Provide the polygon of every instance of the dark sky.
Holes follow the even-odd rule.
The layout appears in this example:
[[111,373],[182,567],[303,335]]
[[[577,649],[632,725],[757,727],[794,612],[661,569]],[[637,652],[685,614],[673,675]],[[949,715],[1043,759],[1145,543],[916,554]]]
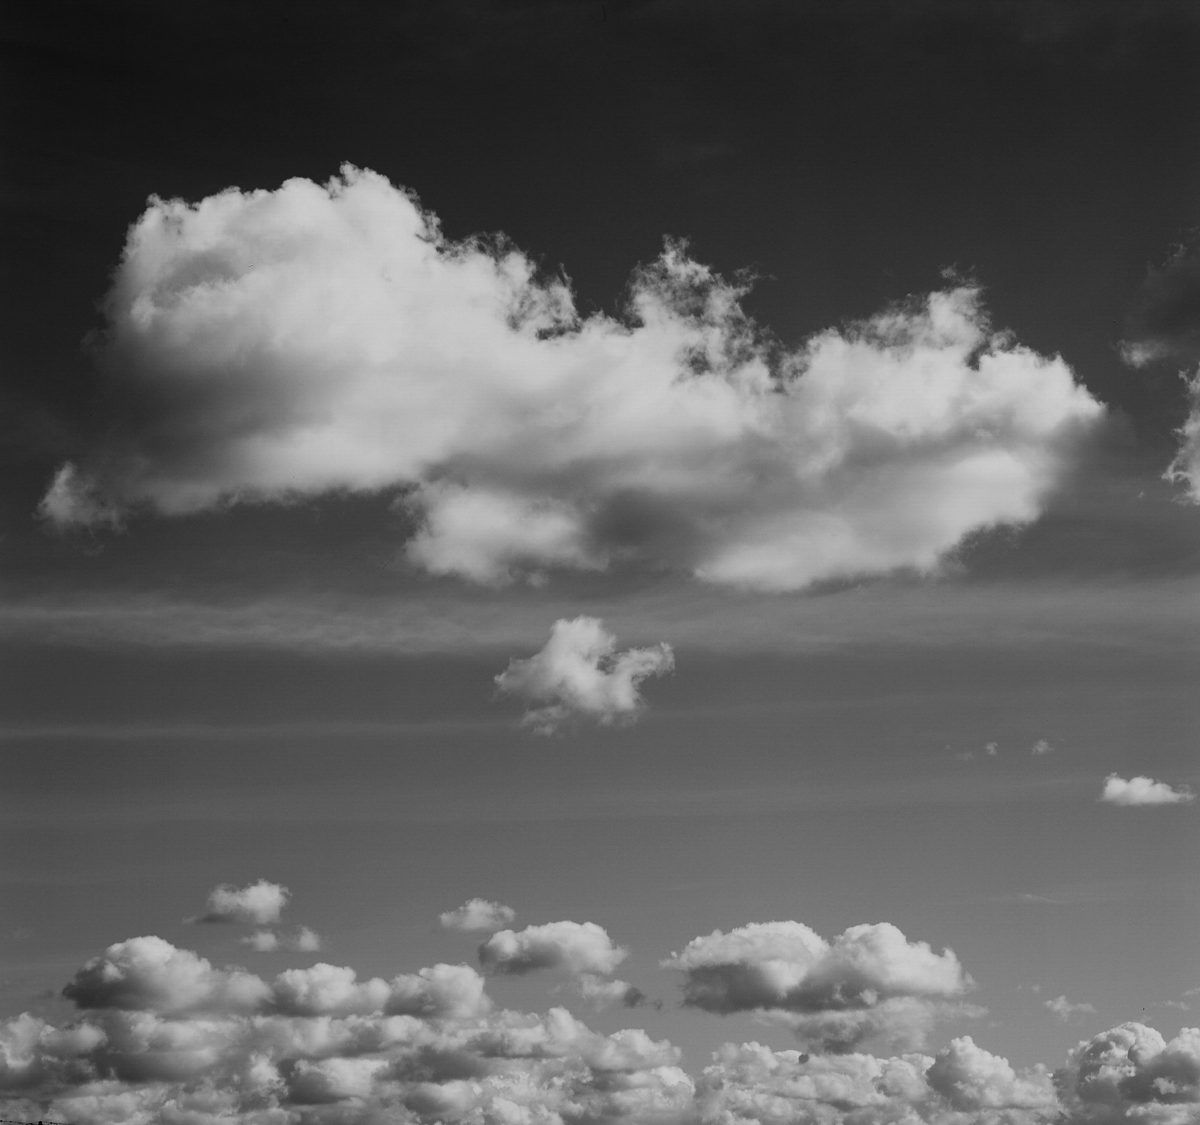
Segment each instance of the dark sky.
[[[662,1005],[591,1014],[567,978],[488,978],[499,1004],[566,1005],[607,1033],[634,1025],[680,1044],[693,1077],[720,1043],[739,1037],[795,1046],[787,1027],[685,1008],[661,959],[712,929],[794,918],[825,934],[885,921],[962,959],[990,1016],[955,1009],[946,1026],[1023,1065],[1058,1065],[1079,1038],[1134,1018],[1173,1034],[1197,1002],[1196,760],[1200,520],[1183,481],[1163,479],[1194,403],[1181,376],[1200,360],[1196,241],[1200,208],[1200,6],[1149,2],[274,3],[7,2],[0,9],[0,407],[4,486],[0,491],[0,769],[8,778],[0,881],[21,917],[0,934],[2,1012],[73,1019],[58,990],[78,967],[113,942],[148,933],[264,974],[304,963],[293,950],[252,955],[230,928],[184,926],[216,884],[280,880],[327,942],[322,959],[386,975],[475,954],[435,918],[474,894],[513,903],[523,924],[595,920],[633,950],[623,971]],[[104,458],[160,421],[190,435],[170,369],[104,340],[105,325],[133,323],[106,300],[130,231],[153,197],[198,202],[231,188],[272,193],[292,177],[326,185],[346,162],[415,192],[450,241],[520,249],[548,279],[565,274],[588,326],[615,348],[636,337],[632,279],[674,237],[724,277],[745,280],[756,356],[786,357],[893,306],[911,320],[928,293],[974,282],[1008,357],[1083,388],[1097,417],[1070,439],[1010,438],[1018,393],[988,423],[1053,481],[1026,517],[979,518],[934,559],[815,565],[816,580],[776,588],[711,580],[673,539],[741,514],[796,515],[773,491],[770,455],[730,460],[730,507],[720,508],[724,447],[677,461],[630,444],[645,473],[703,478],[675,512],[612,500],[613,564],[569,556],[506,586],[414,564],[409,478],[245,495],[231,488],[201,510],[173,513],[134,493],[124,527],[52,527],[37,507],[64,461],[124,479]],[[646,713],[610,709],[546,741],[519,724],[519,700],[497,694],[496,676],[577,615],[600,618],[626,646],[673,645],[675,672],[645,679]],[[941,449],[896,459],[868,441],[862,475],[811,502],[833,530],[898,526],[918,542],[942,513],[938,489],[972,468]],[[526,449],[515,439],[475,479],[579,498]],[[1098,797],[1110,774],[1178,786],[1160,807],[1118,808]],[[121,1118],[46,1095],[17,1109],[90,1125]],[[228,467],[199,382],[197,464]],[[608,487],[580,454],[583,507]],[[411,348],[454,338],[430,318]],[[989,477],[952,512],[988,502]],[[642,403],[633,376],[611,401]],[[448,383],[446,413],[473,390]]]

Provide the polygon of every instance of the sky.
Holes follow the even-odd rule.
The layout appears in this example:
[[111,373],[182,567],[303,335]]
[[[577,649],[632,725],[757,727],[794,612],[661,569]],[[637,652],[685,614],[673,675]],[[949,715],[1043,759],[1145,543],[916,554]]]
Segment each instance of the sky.
[[91,1125],[1190,1125],[1200,1119],[1200,810],[1200,647],[1200,16],[1184,2],[734,2],[108,3],[13,0],[0,12],[1,263],[0,714],[0,1117]]

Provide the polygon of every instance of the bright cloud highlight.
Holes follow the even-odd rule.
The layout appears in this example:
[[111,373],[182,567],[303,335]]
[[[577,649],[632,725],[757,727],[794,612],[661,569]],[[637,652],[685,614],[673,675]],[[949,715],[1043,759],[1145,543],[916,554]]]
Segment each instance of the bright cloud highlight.
[[887,923],[853,926],[829,943],[801,922],[787,921],[754,924],[697,938],[662,964],[683,971],[684,1004],[720,1014],[751,1010],[769,1013],[792,1028],[799,1038],[827,1050],[849,1050],[871,1038],[916,1045],[922,1042],[934,1020],[949,1010],[946,1003],[963,995],[974,984],[950,949],[937,955],[926,942],[910,942],[898,928]]
[[501,903],[480,898],[471,898],[457,909],[439,914],[440,924],[445,928],[462,932],[483,932],[497,930],[510,924],[517,915],[513,908]]
[[531,658],[511,660],[506,670],[495,677],[498,691],[536,705],[524,714],[521,724],[540,734],[553,734],[576,719],[590,719],[602,725],[633,721],[644,707],[639,687],[645,679],[666,674],[674,669],[674,654],[667,643],[616,652],[616,637],[596,618],[580,617],[556,621],[547,644]]
[[794,590],[825,578],[912,568],[928,572],[970,532],[1033,521],[1074,461],[1077,442],[1104,413],[1059,358],[1043,357],[991,330],[976,289],[964,284],[886,310],[866,321],[819,333],[789,355],[770,347],[740,307],[743,292],[673,246],[633,276],[626,319],[579,315],[565,280],[540,278],[527,256],[501,240],[452,242],[413,195],[374,173],[348,167],[326,185],[295,178],[273,191],[224,191],[195,203],[154,198],[131,230],[104,308],[109,326],[95,353],[109,404],[91,442],[59,470],[41,505],[44,516],[57,525],[118,523],[132,510],[178,515],[246,502],[284,502],[336,492],[397,492],[417,525],[406,552],[418,568],[486,583],[535,578],[552,568],[604,569],[623,561],[688,570],[706,581],[764,590]]
[[266,926],[278,922],[290,895],[287,888],[264,879],[239,889],[225,883],[210,891],[206,912],[194,921],[214,923],[240,923],[258,926]]
[[1136,776],[1126,780],[1113,773],[1106,778],[1100,797],[1101,802],[1128,807],[1146,807],[1192,803],[1195,799],[1195,793],[1186,787],[1173,788],[1166,783],[1144,776]]
[[[64,991],[80,1014],[63,1027],[27,1012],[0,1023],[0,1088],[7,1112],[26,1119],[68,1120],[78,1125],[343,1125],[389,1121],[407,1125],[620,1125],[1050,1125],[1191,1125],[1200,1111],[1200,1029],[1184,1029],[1171,1041],[1141,1023],[1122,1024],[1079,1044],[1053,1076],[1044,1065],[1020,1070],[964,1035],[932,1054],[913,1051],[888,1057],[837,1048],[831,1054],[772,1049],[757,1042],[727,1043],[690,1074],[677,1047],[634,1027],[600,1035],[561,1005],[531,1012],[495,1008],[480,974],[467,965],[440,964],[385,979],[324,963],[280,973],[270,983],[152,936],[121,941],[81,967]],[[956,994],[968,980],[950,953],[937,954],[886,926],[855,927],[828,943],[797,923],[776,923],[698,938],[667,963],[695,976],[688,982],[722,990],[715,1011],[785,999],[796,1010],[852,1011],[855,1005]],[[502,937],[497,950],[519,973],[557,966],[592,984],[624,985],[605,976],[624,956],[596,925],[559,922]]]

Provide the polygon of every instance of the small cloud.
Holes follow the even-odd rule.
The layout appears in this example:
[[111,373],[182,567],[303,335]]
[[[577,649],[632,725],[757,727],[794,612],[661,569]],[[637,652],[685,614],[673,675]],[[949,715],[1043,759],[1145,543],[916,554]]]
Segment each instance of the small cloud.
[[579,975],[575,983],[580,996],[591,1003],[599,1010],[619,1003],[624,1008],[634,1008],[644,1006],[649,1003],[647,996],[640,989],[626,981],[618,979],[609,979],[593,973],[584,973]]
[[555,733],[573,721],[586,718],[603,725],[634,721],[643,708],[639,685],[648,677],[664,675],[674,669],[673,649],[666,643],[616,652],[616,639],[598,618],[580,617],[555,621],[548,643],[530,659],[511,659],[508,668],[494,678],[499,691],[537,705],[525,713],[521,724],[542,735]]
[[1136,776],[1126,781],[1114,773],[1107,776],[1100,798],[1100,802],[1129,807],[1137,806],[1141,807],[1180,804],[1189,804],[1195,800],[1195,794],[1186,785],[1175,789],[1165,782],[1157,781],[1145,776]]
[[501,903],[476,897],[468,900],[456,909],[439,915],[440,924],[445,928],[462,932],[482,932],[499,930],[509,925],[516,918],[516,911],[511,907]]
[[1043,1006],[1063,1022],[1069,1022],[1074,1019],[1097,1014],[1094,1006],[1085,1002],[1072,1002],[1064,995],[1060,995],[1044,1002]]
[[316,952],[322,948],[322,940],[319,934],[307,926],[300,926],[294,933],[286,934],[266,929],[261,929],[242,939],[243,943],[257,952],[271,952],[283,950],[293,952]]
[[1031,756],[1043,756],[1051,754],[1055,752],[1055,748],[1048,740],[1040,739],[1031,747]]
[[999,750],[999,744],[994,741],[987,743],[984,748],[984,752],[985,756],[992,757],[998,756]]
[[226,884],[218,885],[209,895],[206,913],[188,921],[206,923],[240,923],[264,927],[278,922],[290,895],[287,888],[261,878],[258,882],[239,888]]

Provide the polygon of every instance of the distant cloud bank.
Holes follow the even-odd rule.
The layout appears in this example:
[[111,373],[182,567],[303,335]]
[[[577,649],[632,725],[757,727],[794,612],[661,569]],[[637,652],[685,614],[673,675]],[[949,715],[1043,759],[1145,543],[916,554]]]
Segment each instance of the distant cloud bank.
[[[28,1012],[0,1023],[0,1087],[7,1113],[20,1118],[70,1121],[76,1125],[338,1125],[396,1122],[402,1125],[785,1125],[1188,1125],[1200,1116],[1200,1029],[1185,1029],[1171,1041],[1143,1023],[1124,1023],[1078,1044],[1056,1072],[1041,1065],[1021,1070],[962,1035],[932,1054],[909,1047],[898,1054],[874,1055],[844,1036],[825,1043],[803,1020],[904,1012],[959,996],[971,981],[950,950],[939,953],[885,923],[852,927],[829,942],[798,921],[751,924],[697,938],[662,964],[681,973],[685,1003],[714,1013],[775,1011],[796,1019],[803,1049],[773,1049],[756,1041],[724,1043],[700,1069],[685,1070],[680,1049],[633,1026],[599,1034],[561,1004],[532,1012],[499,1008],[487,992],[487,978],[470,965],[443,963],[390,977],[360,977],[353,968],[321,962],[266,978],[212,961],[151,934],[115,943],[78,969],[62,992],[78,1015],[58,1025]],[[583,1001],[638,1007],[646,998],[634,987],[609,975],[629,954],[595,923],[560,921],[495,933],[480,946],[480,963],[492,973],[564,973]],[[1061,996],[1045,1005],[1065,1020],[1088,1009]]]
[[818,333],[791,353],[779,348],[741,310],[744,285],[725,281],[675,243],[633,275],[624,318],[579,314],[565,279],[540,276],[529,258],[502,238],[451,242],[414,195],[374,173],[349,167],[325,185],[293,178],[274,191],[226,190],[194,204],[155,198],[131,229],[104,308],[109,327],[94,348],[106,406],[90,440],[57,472],[41,507],[55,525],[111,525],[140,510],[171,516],[239,503],[285,502],[336,492],[394,492],[411,525],[406,557],[419,569],[488,584],[540,579],[551,569],[602,570],[627,561],[688,571],[706,581],[759,590],[794,590],[824,579],[910,568],[928,572],[972,531],[1033,521],[1075,462],[1078,443],[1104,413],[1060,358],[1040,355],[991,330],[977,288],[961,284],[887,309],[867,320]]

